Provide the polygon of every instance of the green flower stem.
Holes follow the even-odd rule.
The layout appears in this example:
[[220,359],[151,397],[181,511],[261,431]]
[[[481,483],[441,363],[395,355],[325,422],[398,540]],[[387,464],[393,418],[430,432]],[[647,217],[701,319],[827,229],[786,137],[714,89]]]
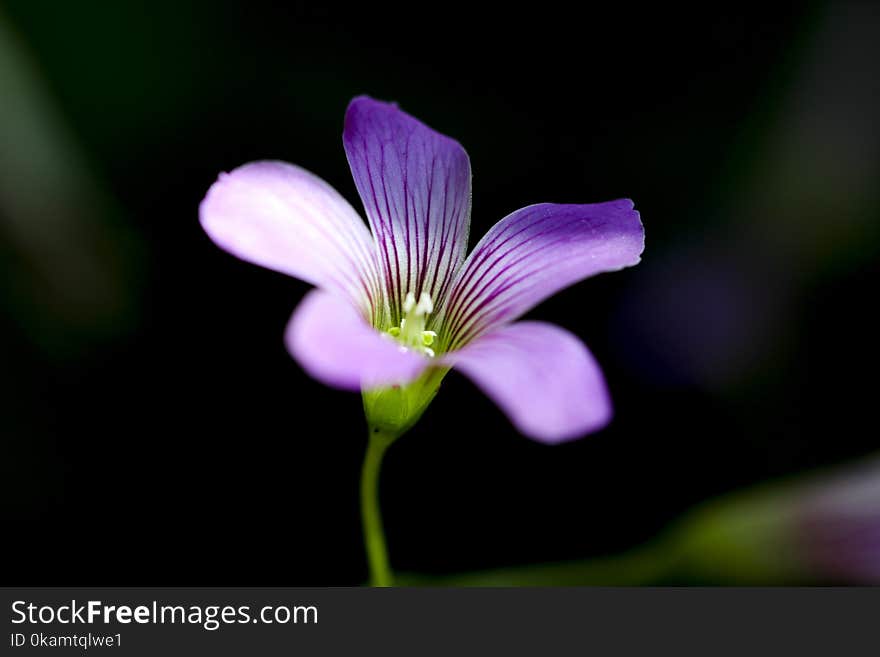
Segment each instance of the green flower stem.
[[379,477],[383,455],[395,438],[377,430],[371,429],[362,469],[361,484],[361,508],[365,546],[367,554],[370,574],[370,582],[372,586],[385,587],[393,585],[393,575],[389,562],[379,503]]
[[448,368],[430,367],[414,382],[401,386],[393,386],[363,391],[363,399],[365,416],[369,430],[369,438],[362,470],[361,487],[361,506],[365,545],[368,557],[371,585],[376,586],[392,586],[393,576],[389,563],[380,512],[378,492],[379,474],[384,453],[391,444],[410,429],[419,419],[433,398]]

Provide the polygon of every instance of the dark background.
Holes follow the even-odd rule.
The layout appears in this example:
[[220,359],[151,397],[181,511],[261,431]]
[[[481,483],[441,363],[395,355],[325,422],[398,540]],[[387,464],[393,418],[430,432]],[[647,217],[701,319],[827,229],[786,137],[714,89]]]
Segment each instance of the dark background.
[[446,3],[368,4],[345,10],[264,1],[232,2],[71,3],[3,0],[0,100],[0,275],[0,415],[5,578],[17,584],[354,585],[366,579],[358,510],[358,474],[366,436],[358,397],[311,381],[285,352],[281,332],[307,285],[237,260],[214,247],[198,226],[197,205],[218,173],[255,159],[281,158],[315,171],[360,209],[341,146],[342,117],[349,98],[362,93],[389,100],[466,146],[474,172],[472,245],[498,218],[527,203],[634,199],[647,229],[647,247],[640,266],[578,284],[529,313],[581,335],[604,368],[618,413],[611,427],[582,441],[550,448],[520,437],[494,405],[461,376],[450,375],[419,425],[388,452],[381,485],[392,563],[401,570],[437,573],[610,554],[648,540],[684,511],[702,501],[753,483],[865,456],[876,448],[878,230],[880,139],[878,12],[872,3],[692,9],[582,6],[575,15],[541,2],[525,12]]

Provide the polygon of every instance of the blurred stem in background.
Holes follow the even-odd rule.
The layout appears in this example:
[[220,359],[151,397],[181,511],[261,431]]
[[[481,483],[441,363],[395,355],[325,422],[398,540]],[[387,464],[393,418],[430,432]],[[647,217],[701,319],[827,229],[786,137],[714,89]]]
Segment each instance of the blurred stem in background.
[[137,240],[66,126],[49,89],[5,16],[0,12],[0,140],[0,233],[3,274],[0,288],[3,304],[23,335],[43,351],[62,358],[79,353],[84,345],[135,325],[138,305],[135,290],[141,258]]
[[[123,336],[138,324],[140,275],[143,260],[142,247],[69,129],[37,67],[0,8],[0,308],[0,396],[4,402],[0,418],[0,478],[3,482],[0,504],[17,513],[33,514],[35,509],[45,508],[64,486],[64,468],[55,442],[61,439],[40,403],[50,385],[62,385],[64,371],[58,364],[95,362],[94,346]],[[44,367],[60,375],[47,380]]]
[[494,570],[441,577],[424,577],[411,574],[399,577],[401,583],[413,585],[496,586],[728,584],[736,585],[777,584],[880,583],[880,454],[864,462],[829,473],[819,473],[767,485],[721,497],[691,511],[665,533],[647,545],[624,554],[589,560]]

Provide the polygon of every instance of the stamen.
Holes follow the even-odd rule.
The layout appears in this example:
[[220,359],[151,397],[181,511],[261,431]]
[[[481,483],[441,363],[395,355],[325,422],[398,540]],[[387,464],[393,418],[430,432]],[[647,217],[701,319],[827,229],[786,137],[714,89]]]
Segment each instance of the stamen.
[[[426,292],[422,292],[420,296],[418,304],[415,309],[416,314],[425,315],[432,313],[434,308],[431,298]],[[411,291],[407,296],[408,299],[414,297]]]
[[402,350],[414,349],[430,357],[435,357],[435,351],[430,348],[437,336],[437,332],[425,330],[426,318],[434,309],[431,297],[426,292],[421,293],[417,303],[414,294],[411,290],[406,295],[402,306],[405,316],[401,319],[399,327],[392,327],[388,329],[387,334],[397,340],[401,345]]

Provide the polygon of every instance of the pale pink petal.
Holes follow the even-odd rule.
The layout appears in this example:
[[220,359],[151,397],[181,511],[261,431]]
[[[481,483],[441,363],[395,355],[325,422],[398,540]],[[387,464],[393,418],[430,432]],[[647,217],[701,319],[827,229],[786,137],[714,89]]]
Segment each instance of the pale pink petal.
[[242,259],[296,277],[346,298],[366,313],[381,304],[374,248],[367,226],[351,206],[327,183],[300,167],[278,161],[263,161],[248,164],[221,175],[211,188],[200,206],[200,217],[203,228],[217,245]]
[[490,331],[477,338],[463,348],[442,357],[443,362],[456,368],[472,379],[483,392],[497,403],[521,433],[541,442],[556,443],[576,438],[601,428],[609,422],[612,412],[610,400],[600,368],[581,340],[569,332],[555,325],[539,322],[519,322]]
[[287,327],[285,338],[288,350],[308,374],[330,386],[353,390],[406,383],[418,377],[429,363],[428,358],[414,351],[405,351],[399,343],[375,330],[353,306],[342,298],[320,290],[313,290],[300,302]]

